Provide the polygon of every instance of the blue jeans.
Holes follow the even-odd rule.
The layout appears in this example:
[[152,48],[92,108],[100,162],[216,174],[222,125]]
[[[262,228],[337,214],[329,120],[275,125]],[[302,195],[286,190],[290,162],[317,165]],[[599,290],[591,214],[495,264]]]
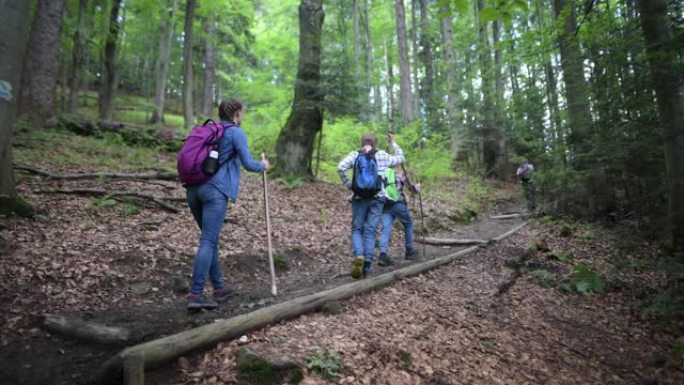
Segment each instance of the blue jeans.
[[193,216],[201,231],[199,247],[194,262],[190,291],[194,294],[199,294],[203,292],[206,278],[208,273],[214,289],[223,289],[223,281],[220,269],[218,247],[219,236],[227,208],[227,197],[211,184],[206,183],[201,185],[187,187],[186,193],[187,201]]
[[353,256],[363,255],[366,262],[371,262],[374,254],[375,246],[375,236],[376,230],[381,218],[384,205],[384,201],[377,199],[352,199],[352,228],[351,235]]
[[401,222],[404,228],[405,236],[405,247],[407,251],[413,250],[414,234],[413,228],[414,226],[413,221],[410,215],[406,202],[400,201],[384,208],[383,214],[381,219],[383,227],[382,233],[380,239],[379,248],[381,253],[387,253],[389,241],[390,240],[393,228],[393,222],[395,218]]

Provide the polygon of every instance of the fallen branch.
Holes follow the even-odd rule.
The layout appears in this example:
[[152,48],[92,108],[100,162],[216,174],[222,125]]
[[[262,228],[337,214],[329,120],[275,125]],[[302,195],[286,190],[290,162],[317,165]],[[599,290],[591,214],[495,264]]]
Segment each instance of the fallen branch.
[[92,342],[104,344],[124,345],[131,340],[131,333],[126,329],[89,322],[84,321],[80,319],[48,314],[43,315],[43,322],[42,326],[47,330],[51,332]]
[[34,191],[35,193],[44,194],[65,194],[88,195],[99,195],[104,196],[107,198],[114,198],[128,196],[152,201],[164,209],[177,214],[180,211],[163,200],[174,201],[185,200],[181,198],[167,197],[158,197],[133,191],[122,190],[118,191],[110,191],[99,189],[77,188],[75,189],[63,189],[41,190]]
[[515,218],[524,217],[528,216],[528,214],[522,213],[514,213],[512,214],[508,214],[493,216],[490,217],[490,219],[511,219]]
[[428,237],[423,240],[418,239],[417,242],[421,243],[424,241],[425,244],[433,245],[438,246],[455,246],[462,245],[485,244],[489,242],[487,240],[477,239],[454,239],[436,238]]
[[148,173],[121,173],[105,172],[85,173],[63,174],[56,174],[43,170],[18,165],[13,167],[15,170],[24,171],[33,174],[42,176],[47,180],[68,180],[91,179],[103,178],[112,179],[145,180],[170,180],[177,181],[179,176],[175,173],[152,172]]
[[522,228],[528,224],[527,220],[521,224],[516,226],[510,230],[496,237],[492,238],[490,242],[499,242],[512,235],[516,233]]

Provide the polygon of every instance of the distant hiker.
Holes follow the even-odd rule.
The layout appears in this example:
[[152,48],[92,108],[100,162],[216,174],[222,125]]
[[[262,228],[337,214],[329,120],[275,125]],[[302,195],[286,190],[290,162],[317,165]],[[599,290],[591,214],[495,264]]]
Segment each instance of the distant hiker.
[[[385,194],[382,183],[382,176],[387,168],[399,165],[404,162],[404,156],[401,148],[394,140],[393,134],[387,134],[387,140],[392,145],[394,156],[382,150],[377,150],[377,136],[373,133],[366,133],[361,140],[361,150],[353,151],[338,164],[337,171],[346,187],[354,193],[351,203],[352,207],[352,224],[351,233],[352,249],[354,258],[352,270],[352,276],[356,279],[370,275],[372,271],[372,259],[374,254],[376,230],[382,216],[385,199]],[[351,181],[347,172],[353,168],[353,176]]]
[[[236,202],[239,191],[241,165],[251,172],[262,172],[270,167],[268,160],[256,161],[251,156],[245,133],[239,126],[242,122],[244,114],[242,105],[238,100],[232,98],[221,101],[218,111],[223,133],[218,142],[218,163],[216,171],[207,181],[200,184],[185,185],[188,204],[194,218],[201,230],[200,242],[194,262],[190,291],[186,305],[188,309],[216,308],[218,304],[232,295],[234,291],[224,285],[219,260],[218,245],[221,228],[226,214],[228,200]],[[207,275],[209,275],[213,288],[213,295],[210,299],[203,294]]]
[[535,209],[535,204],[533,187],[532,182],[532,177],[534,170],[534,166],[529,160],[525,160],[518,168],[516,172],[516,175],[523,187],[524,192],[527,206],[529,212],[533,212]]
[[403,224],[405,235],[405,259],[409,260],[416,259],[417,255],[413,247],[414,235],[414,225],[408,209],[406,197],[403,189],[406,185],[411,193],[416,193],[420,190],[420,185],[414,185],[410,183],[406,175],[401,171],[396,172],[389,167],[386,171],[386,193],[387,197],[382,216],[381,221],[383,228],[380,239],[379,246],[380,252],[378,262],[378,266],[388,266],[395,263],[388,254],[388,248],[393,228],[394,219],[398,219]]

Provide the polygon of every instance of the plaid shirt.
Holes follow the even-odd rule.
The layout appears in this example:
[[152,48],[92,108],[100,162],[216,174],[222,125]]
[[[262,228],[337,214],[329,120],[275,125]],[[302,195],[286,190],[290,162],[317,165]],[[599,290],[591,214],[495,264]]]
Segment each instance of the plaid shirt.
[[[384,176],[385,170],[389,167],[393,167],[402,164],[405,159],[401,148],[395,141],[392,144],[394,155],[391,155],[381,149],[374,154],[378,165],[378,175]],[[337,171],[342,181],[347,188],[351,189],[352,183],[348,171],[354,167],[354,164],[359,154],[359,151],[353,151],[348,155],[338,164]],[[378,197],[384,197],[385,193],[384,189],[378,193]]]

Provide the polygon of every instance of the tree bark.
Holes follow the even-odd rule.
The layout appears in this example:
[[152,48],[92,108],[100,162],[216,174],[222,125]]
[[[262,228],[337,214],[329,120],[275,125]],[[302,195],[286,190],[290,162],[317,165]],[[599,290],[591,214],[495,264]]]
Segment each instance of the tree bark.
[[431,32],[429,23],[428,0],[420,0],[420,56],[424,70],[424,76],[422,80],[421,90],[420,94],[424,104],[427,115],[427,120],[428,126],[432,129],[439,129],[440,121],[438,117],[438,107],[436,104],[434,88],[434,63]]
[[681,53],[677,48],[677,42],[673,37],[671,23],[668,17],[666,0],[639,0],[640,19],[645,41],[658,107],[663,132],[666,167],[668,199],[668,221],[670,229],[670,237],[674,251],[684,260],[684,76],[677,66]]
[[183,101],[184,123],[186,128],[191,128],[194,124],[193,97],[193,69],[192,65],[193,41],[193,32],[194,16],[196,5],[196,0],[187,0],[186,5],[186,10],[184,32],[183,61],[183,87],[182,91],[183,97]]
[[312,167],[312,157],[316,134],[322,129],[323,119],[323,112],[324,90],[321,84],[322,28],[324,19],[323,0],[301,0],[299,8],[299,60],[293,105],[289,116],[277,139],[276,150],[278,159],[277,172],[283,175],[291,175],[308,178],[313,178]]
[[390,42],[386,40],[385,47],[387,74],[386,92],[387,96],[387,106],[386,104],[387,114],[388,130],[393,133],[394,129],[395,106],[394,91],[394,75],[393,66],[391,58]]
[[568,137],[568,143],[574,155],[574,168],[578,170],[589,170],[587,156],[591,149],[591,145],[587,139],[592,125],[592,121],[586,82],[584,76],[584,71],[580,49],[575,33],[577,26],[573,2],[566,0],[554,0],[554,10],[557,18],[563,18],[563,29],[559,37],[559,41],[561,57],[561,64],[565,86],[565,93],[570,130]]
[[409,63],[406,28],[405,17],[405,10],[403,0],[395,0],[395,10],[397,37],[400,71],[400,93],[401,115],[403,123],[408,123],[415,120],[414,109],[414,103],[411,84],[411,76]]
[[[480,134],[483,143],[482,152],[483,161],[485,169],[483,174],[488,177],[492,177],[498,175],[498,169],[497,165],[499,154],[499,131],[496,120],[495,92],[494,75],[488,31],[488,23],[484,22],[479,22],[479,49],[481,72],[482,105],[481,110]],[[476,20],[479,20],[479,14],[485,8],[484,0],[476,0]]]
[[17,194],[12,166],[12,133],[16,119],[16,102],[22,71],[22,63],[24,56],[28,29],[29,1],[2,1],[0,17],[0,36],[3,36],[3,40],[0,44],[0,213],[13,212],[19,199]]
[[86,341],[104,344],[124,345],[132,340],[130,331],[125,329],[84,321],[79,319],[49,314],[43,314],[43,326],[46,330]]
[[444,57],[446,77],[446,125],[450,131],[451,137],[451,152],[454,159],[458,159],[463,146],[461,114],[459,108],[460,100],[459,96],[458,75],[456,71],[456,67],[454,50],[451,11],[449,3],[444,3],[439,10],[440,15],[449,15],[443,17],[440,23],[441,30],[442,42],[444,49]]
[[171,8],[168,12],[168,18],[166,18],[166,11],[162,18],[160,29],[159,50],[159,55],[156,66],[156,79],[154,109],[149,123],[164,122],[164,105],[165,101],[167,77],[170,63],[170,58],[171,46],[175,32],[175,24],[178,5],[178,0],[171,0]]
[[24,63],[21,86],[19,90],[19,114],[27,116],[32,123],[41,126],[53,126],[56,122],[56,105],[55,100],[58,70],[58,61],[65,0],[38,0]]
[[202,112],[205,117],[211,116],[214,109],[215,71],[216,65],[216,47],[215,43],[216,23],[212,16],[209,16],[204,19],[205,43],[204,73],[203,85]]
[[99,98],[99,105],[100,109],[99,114],[100,119],[107,121],[112,120],[114,111],[114,105],[116,94],[118,88],[119,74],[117,66],[118,44],[118,38],[121,27],[119,16],[123,0],[113,0],[110,15],[108,33],[103,54],[104,56],[103,68],[100,87]]
[[74,33],[73,39],[72,64],[69,77],[69,97],[67,107],[67,111],[74,112],[77,106],[81,80],[84,77],[83,72],[85,61],[85,54],[86,48],[84,43],[85,29],[85,19],[87,11],[88,0],[79,0],[79,4],[76,27]]

